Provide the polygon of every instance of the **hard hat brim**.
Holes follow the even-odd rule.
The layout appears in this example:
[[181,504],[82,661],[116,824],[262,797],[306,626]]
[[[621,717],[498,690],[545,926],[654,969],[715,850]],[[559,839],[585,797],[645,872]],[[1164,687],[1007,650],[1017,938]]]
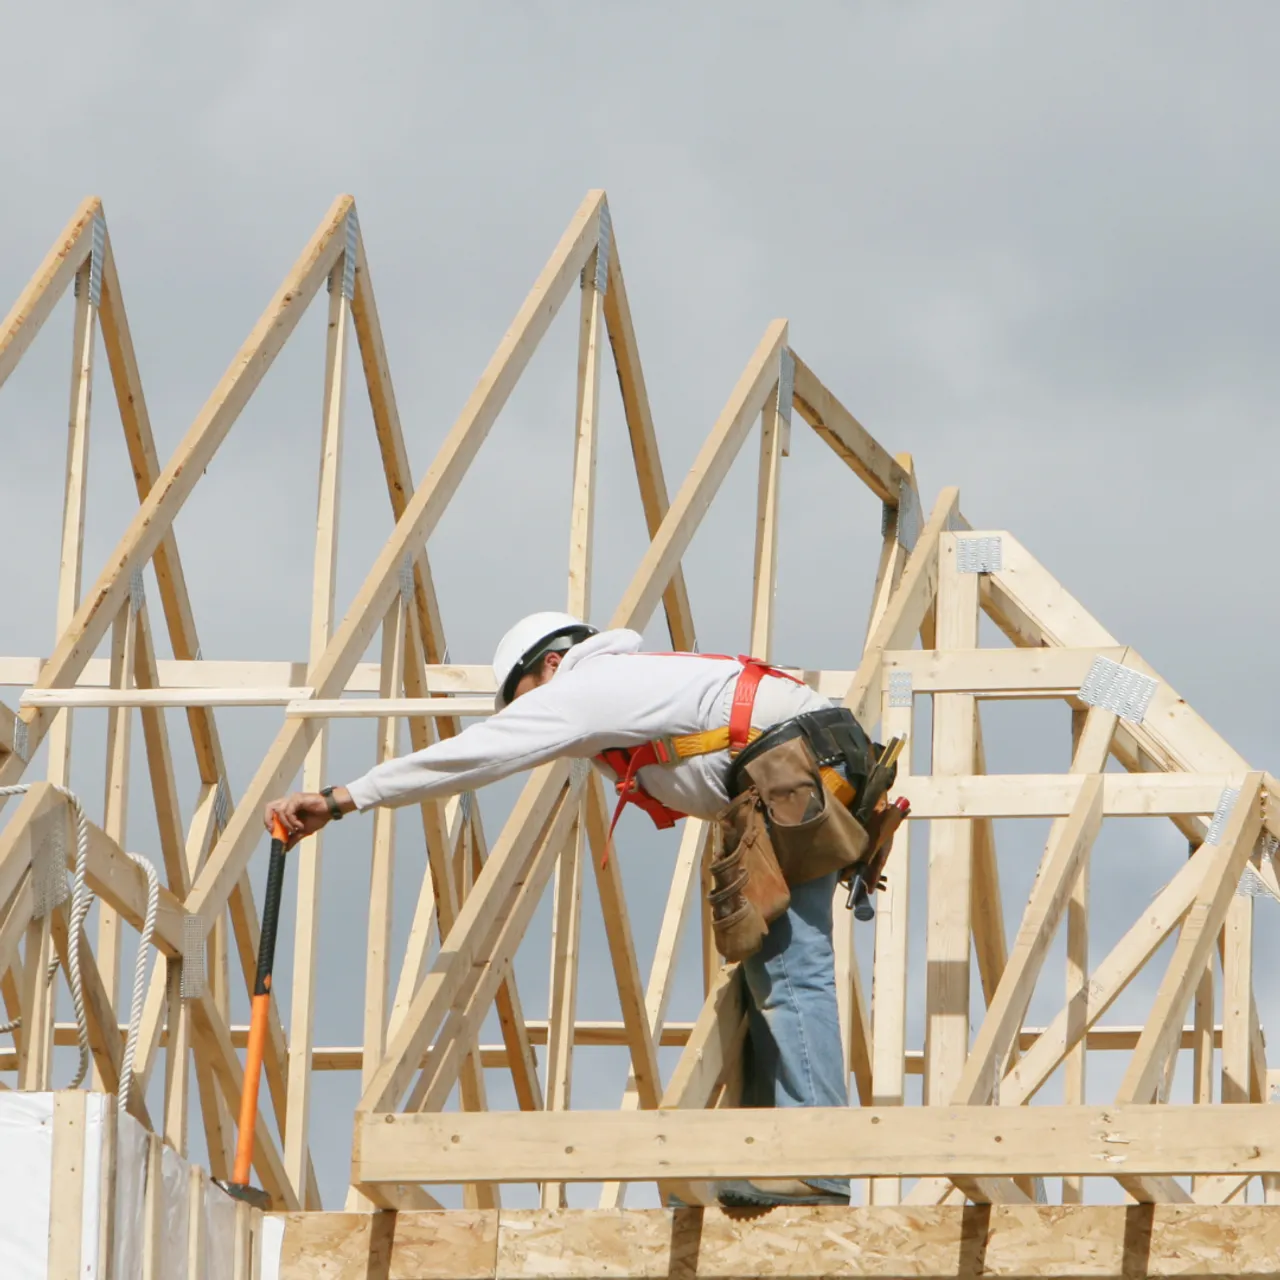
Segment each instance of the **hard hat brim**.
[[527,649],[513,666],[498,692],[495,700],[498,711],[502,709],[513,700],[517,685],[539,660],[552,651],[557,640],[574,637],[569,645],[565,646],[565,650],[597,633],[596,629],[585,623],[577,623],[570,626],[564,626],[548,634]]

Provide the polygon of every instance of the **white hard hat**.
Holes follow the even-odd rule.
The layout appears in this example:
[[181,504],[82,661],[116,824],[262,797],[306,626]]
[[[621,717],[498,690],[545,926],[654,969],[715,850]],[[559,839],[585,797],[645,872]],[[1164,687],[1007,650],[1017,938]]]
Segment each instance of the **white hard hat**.
[[539,659],[549,652],[562,651],[596,633],[596,629],[570,614],[558,612],[540,612],[521,619],[502,638],[497,646],[492,665],[498,688],[496,707],[500,710],[510,702],[517,684]]

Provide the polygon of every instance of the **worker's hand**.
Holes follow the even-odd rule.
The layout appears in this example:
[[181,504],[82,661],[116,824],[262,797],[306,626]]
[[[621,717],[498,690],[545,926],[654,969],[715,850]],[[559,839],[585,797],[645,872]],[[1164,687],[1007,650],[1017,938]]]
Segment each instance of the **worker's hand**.
[[288,836],[287,849],[294,847],[302,838],[320,831],[332,819],[324,796],[318,793],[296,792],[284,798],[270,802],[266,807],[264,815],[264,824],[268,831],[272,830],[274,817],[278,816]]

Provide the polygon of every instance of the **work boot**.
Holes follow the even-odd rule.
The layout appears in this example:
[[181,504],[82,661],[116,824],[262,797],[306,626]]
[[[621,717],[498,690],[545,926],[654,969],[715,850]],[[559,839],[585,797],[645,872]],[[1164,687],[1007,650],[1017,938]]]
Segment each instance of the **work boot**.
[[818,1188],[800,1179],[762,1179],[723,1181],[717,1187],[718,1199],[723,1206],[735,1208],[788,1205],[849,1205],[849,1194],[847,1190],[837,1192]]

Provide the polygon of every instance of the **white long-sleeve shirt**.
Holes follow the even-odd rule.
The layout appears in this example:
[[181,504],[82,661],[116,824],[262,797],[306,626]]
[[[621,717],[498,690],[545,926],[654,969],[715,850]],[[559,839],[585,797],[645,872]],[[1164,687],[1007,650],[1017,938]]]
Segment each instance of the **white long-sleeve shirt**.
[[[384,762],[347,786],[357,809],[404,804],[469,791],[559,757],[589,758],[608,748],[636,746],[656,738],[692,733],[727,726],[736,680],[742,669],[738,661],[683,654],[641,654],[641,635],[631,630],[615,630],[596,635],[568,650],[551,680],[527,693],[496,714],[418,752]],[[725,783],[731,758],[727,750],[639,770],[638,777],[646,792],[677,811],[710,818],[729,801]],[[831,701],[788,679],[766,676],[759,685],[751,725],[762,730],[807,711],[830,707]]]

